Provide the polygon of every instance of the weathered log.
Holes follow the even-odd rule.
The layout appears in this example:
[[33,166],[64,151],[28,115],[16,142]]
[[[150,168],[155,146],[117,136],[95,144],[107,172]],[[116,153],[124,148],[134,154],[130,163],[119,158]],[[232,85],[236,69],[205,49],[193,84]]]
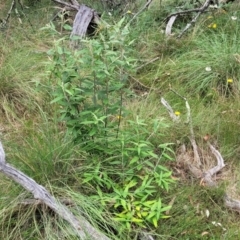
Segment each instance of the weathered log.
[[97,16],[96,11],[84,5],[81,5],[75,17],[73,25],[73,29],[71,35],[70,34],[71,39],[73,36],[78,36],[81,38],[85,36],[87,32],[87,30],[89,26],[92,21],[97,22]]
[[73,25],[73,29],[71,33],[70,37],[73,38],[73,36],[77,36],[81,38],[85,37],[86,33],[87,34],[88,27],[91,26],[91,23],[98,24],[99,24],[100,20],[100,17],[96,10],[93,9],[83,4],[79,4],[76,0],[70,0],[71,3],[66,2],[61,0],[53,0],[53,1],[66,7],[70,10],[74,10],[78,12],[77,13],[75,17]]
[[50,208],[71,225],[75,231],[78,236],[82,239],[90,238],[94,240],[109,240],[109,238],[100,232],[96,229],[85,219],[81,216],[74,216],[68,208],[62,204],[57,201],[45,188],[37,183],[31,178],[26,175],[9,164],[5,160],[5,153],[2,145],[0,140],[0,171],[6,176],[10,178],[20,185],[28,191],[32,193],[35,199],[39,200]]

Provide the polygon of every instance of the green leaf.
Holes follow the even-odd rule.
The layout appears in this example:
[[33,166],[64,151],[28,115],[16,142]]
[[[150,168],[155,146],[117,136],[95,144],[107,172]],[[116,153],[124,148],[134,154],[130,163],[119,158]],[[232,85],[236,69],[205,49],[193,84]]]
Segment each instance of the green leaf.
[[130,165],[134,164],[134,163],[138,162],[139,158],[138,156],[134,156],[131,160],[129,164]]
[[148,217],[147,215],[146,220],[148,220],[148,221],[152,219],[156,214],[155,212],[149,212]]
[[127,202],[123,199],[120,200],[122,207],[125,209],[123,210],[127,210]]
[[153,224],[156,229],[158,225],[158,219],[157,218],[153,218],[152,221]]
[[64,96],[59,96],[57,97],[50,102],[51,104],[57,102],[58,102],[63,99],[64,99]]
[[142,219],[136,218],[134,217],[130,220],[135,223],[141,223],[145,221]]
[[70,25],[66,24],[64,24],[63,28],[66,30],[70,30],[71,32],[72,28]]

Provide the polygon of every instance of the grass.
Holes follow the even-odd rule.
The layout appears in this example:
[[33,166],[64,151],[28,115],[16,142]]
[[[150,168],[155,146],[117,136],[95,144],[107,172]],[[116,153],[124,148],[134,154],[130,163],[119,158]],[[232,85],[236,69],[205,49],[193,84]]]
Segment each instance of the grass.
[[[124,103],[130,113],[126,120],[139,118],[149,123],[143,130],[155,146],[164,143],[173,143],[173,150],[177,153],[178,146],[184,143],[191,152],[191,146],[189,142],[190,128],[185,122],[187,113],[184,100],[169,90],[169,86],[189,101],[195,137],[198,144],[207,155],[211,162],[205,162],[204,167],[214,166],[216,159],[212,157],[202,138],[207,134],[211,136],[210,141],[214,143],[223,156],[227,166],[219,176],[218,188],[209,188],[200,185],[200,181],[192,176],[187,169],[172,162],[165,161],[165,165],[172,169],[174,174],[178,173],[178,180],[173,184],[168,193],[159,191],[166,204],[175,198],[170,214],[170,218],[160,220],[158,229],[149,228],[155,239],[234,239],[240,238],[238,214],[226,208],[223,201],[225,192],[239,199],[239,149],[240,140],[238,130],[240,120],[239,113],[239,78],[240,50],[238,42],[240,35],[239,23],[240,9],[238,5],[228,5],[225,12],[218,11],[205,14],[189,32],[180,40],[173,37],[166,38],[162,32],[163,26],[159,19],[163,19],[168,11],[167,1],[163,1],[163,7],[159,17],[154,10],[145,11],[134,21],[129,35],[129,39],[135,39],[133,53],[140,66],[156,57],[160,59],[141,67],[129,82],[135,92],[132,97],[124,96]],[[54,40],[58,38],[47,31],[40,31],[50,20],[55,9],[46,0],[24,11],[23,24],[19,23],[16,16],[12,15],[9,27],[0,33],[0,45],[0,126],[1,138],[7,154],[7,161],[12,164],[44,186],[59,200],[67,199],[74,203],[69,208],[75,213],[80,212],[95,226],[106,232],[113,239],[137,239],[139,228],[135,227],[131,232],[125,230],[116,236],[122,225],[111,220],[112,215],[99,203],[87,195],[97,190],[89,185],[84,185],[82,176],[87,169],[94,166],[88,163],[97,159],[81,150],[80,146],[74,145],[66,134],[65,126],[57,121],[57,107],[50,103],[52,99],[51,90],[55,83],[49,81],[46,65],[48,61],[47,51],[52,48]],[[75,237],[70,226],[50,210],[41,205],[22,205],[22,201],[31,197],[28,193],[2,175],[0,182],[0,239],[67,239]],[[181,123],[172,122],[166,110],[160,103],[161,96],[165,98],[175,110],[180,112]],[[162,125],[158,131],[153,133],[150,123],[152,119],[159,119]],[[135,90],[138,81],[150,88]],[[216,23],[216,29],[209,27],[210,23]],[[180,32],[181,23],[173,31]],[[214,225],[213,222],[221,223],[223,227]],[[233,83],[228,83],[227,79],[232,79]],[[231,20],[234,15],[238,20]],[[208,66],[212,71],[205,71]],[[5,6],[3,13],[8,12]],[[128,127],[125,123],[123,118],[123,126]],[[211,215],[206,215],[207,209]]]

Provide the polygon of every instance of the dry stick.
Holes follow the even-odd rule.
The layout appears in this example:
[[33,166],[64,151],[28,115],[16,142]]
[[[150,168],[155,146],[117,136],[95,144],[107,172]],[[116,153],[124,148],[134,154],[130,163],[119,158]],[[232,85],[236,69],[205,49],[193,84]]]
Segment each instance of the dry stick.
[[230,196],[226,195],[224,199],[225,203],[225,205],[233,210],[234,210],[240,213],[240,201],[235,199],[232,199]]
[[61,4],[70,8],[74,10],[77,10],[78,11],[80,7],[80,5],[73,5],[69,3],[65,2],[61,0],[52,0],[55,2]]
[[198,148],[196,142],[194,133],[193,128],[191,115],[191,111],[190,106],[186,98],[181,96],[181,95],[174,90],[172,89],[170,89],[171,91],[183,99],[185,102],[186,107],[187,111],[187,123],[189,124],[190,132],[190,136],[189,138],[193,148],[194,154],[194,160],[198,169],[201,165],[201,161],[198,152]]
[[80,7],[80,5],[78,1],[76,0],[70,0],[71,3],[76,6]]
[[171,17],[166,26],[165,35],[167,35],[167,36],[171,35],[172,26],[175,21],[177,17],[177,15],[175,15]]
[[216,184],[212,179],[213,176],[217,173],[225,166],[223,157],[221,155],[219,151],[217,150],[208,142],[209,143],[207,143],[215,157],[216,157],[217,161],[217,165],[214,167],[203,173],[203,179],[206,184],[210,186],[215,186]]
[[1,23],[2,27],[6,27],[5,26],[7,23],[9,19],[13,9],[14,8],[16,4],[15,0],[13,0],[11,4],[10,8],[5,19],[2,20],[2,25]]
[[203,4],[201,8],[192,9],[178,12],[176,13],[171,14],[164,19],[164,22],[168,21],[166,28],[166,32],[165,30],[166,35],[170,35],[171,33],[172,26],[178,15],[179,16],[185,14],[194,13],[192,12],[197,12],[198,14],[193,18],[191,22],[187,24],[187,25],[184,29],[178,36],[178,38],[182,38],[180,37],[191,27],[193,23],[195,23],[198,17],[207,9],[210,4],[210,1],[212,0],[206,0],[204,4]]
[[166,107],[170,116],[174,122],[178,122],[179,120],[179,119],[175,114],[172,108],[166,100],[162,97],[161,98],[161,103],[164,104],[162,105]]
[[[216,186],[215,182],[213,181],[212,177],[218,172],[225,166],[223,157],[222,156],[218,150],[216,150],[208,141],[208,146],[209,146],[212,152],[215,156],[217,160],[217,165],[202,174],[204,182],[209,186]],[[232,198],[226,194],[225,198],[224,199],[226,207],[228,207],[232,209],[233,210],[240,212],[240,201]],[[160,101],[165,104],[162,104],[169,110],[170,108],[172,112],[173,112],[171,107],[163,97]],[[176,94],[180,96],[179,94],[175,92]],[[162,99],[165,100],[162,102]],[[189,115],[190,115],[190,111],[188,110],[189,111]],[[190,110],[190,107],[189,108]]]
[[153,0],[148,0],[146,4],[142,7],[143,8],[139,10],[128,23],[129,26],[131,22],[141,13],[149,6],[152,1]]
[[178,35],[178,38],[181,38],[184,33],[193,25],[191,24],[195,24],[198,17],[207,9],[210,4],[210,1],[212,0],[206,0],[206,1],[203,5],[199,10],[199,11],[195,17],[194,17],[190,23],[188,23],[181,33]]
[[169,20],[170,18],[174,16],[179,16],[180,15],[187,14],[195,12],[198,12],[202,10],[202,8],[195,8],[197,9],[192,9],[181,11],[174,13],[171,14],[166,17],[163,21],[164,22],[170,21]]
[[21,185],[25,189],[33,194],[34,198],[39,200],[50,208],[69,223],[73,228],[78,236],[82,239],[86,239],[86,238],[90,237],[95,240],[110,240],[108,237],[98,231],[86,220],[81,216],[75,217],[65,206],[60,203],[58,203],[54,197],[42,186],[38,184],[31,178],[26,175],[9,164],[5,160],[5,153],[2,145],[0,141],[0,170],[3,174],[12,179],[17,183]]
[[148,61],[140,66],[136,68],[137,71],[142,68],[148,65],[149,64],[154,62],[160,59],[160,57],[156,57]]

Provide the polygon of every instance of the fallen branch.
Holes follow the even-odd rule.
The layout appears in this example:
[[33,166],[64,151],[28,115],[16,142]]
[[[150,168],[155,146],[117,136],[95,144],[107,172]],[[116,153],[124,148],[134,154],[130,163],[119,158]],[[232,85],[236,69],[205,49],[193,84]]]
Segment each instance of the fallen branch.
[[[13,10],[14,8],[17,15],[17,18],[18,16],[20,23],[21,21],[20,17],[16,8],[16,0],[13,0],[10,7],[6,17],[5,19],[1,20],[2,21],[1,24],[1,28],[5,28],[8,22],[10,17]],[[19,2],[21,7],[23,8],[22,4]]]
[[72,1],[72,4],[66,2],[61,0],[52,0],[55,2],[70,8],[74,10],[77,10],[78,11],[80,7],[79,3],[75,2],[76,1]]
[[148,0],[146,4],[136,13],[128,23],[129,26],[131,22],[141,13],[146,9],[147,9],[150,4],[151,4],[152,0]]
[[143,64],[136,68],[137,71],[146,66],[149,64],[150,64],[160,59],[160,57],[156,57],[152,59]]
[[[189,104],[186,98],[181,96],[177,92],[172,89],[170,90],[180,97],[185,100],[186,107],[187,111],[187,117],[190,129],[190,136],[189,138],[193,148],[194,156],[194,164],[192,163],[187,163],[188,166],[190,171],[192,172],[194,176],[198,178],[201,177],[202,179],[201,181],[206,183],[206,185],[211,186],[215,186],[216,184],[213,180],[213,176],[215,175],[225,166],[223,158],[218,150],[216,150],[213,146],[213,145],[208,142],[207,143],[211,151],[216,158],[217,160],[217,165],[205,172],[203,172],[200,168],[202,164],[201,161],[198,151],[198,147],[196,142],[194,133],[192,123],[190,108]],[[172,109],[172,108],[164,98],[161,98],[161,102],[167,109],[173,121],[176,121],[176,117]],[[182,150],[182,154],[186,154],[186,148]]]
[[168,22],[166,26],[165,34],[168,36],[172,34],[171,33],[172,27],[177,17],[177,15],[173,15],[173,17],[172,15]]
[[141,232],[138,237],[139,239],[140,240],[154,240],[154,239],[151,234],[150,236],[150,233],[146,232],[145,232]]
[[214,175],[215,175],[225,166],[224,161],[224,160],[221,155],[219,151],[214,148],[213,145],[208,142],[207,143],[215,157],[216,157],[217,161],[217,165],[214,167],[203,173],[203,179],[205,183],[209,186],[215,186],[216,184],[212,179]]
[[240,213],[240,201],[235,199],[233,199],[229,196],[227,194],[224,198],[225,204],[225,206],[231,209]]
[[0,141],[0,171],[5,175],[13,180],[24,188],[28,191],[32,193],[35,199],[39,200],[50,208],[69,223],[73,228],[78,236],[82,239],[86,239],[90,237],[91,239],[96,240],[109,240],[109,238],[97,230],[85,219],[81,216],[76,217],[62,204],[57,201],[44,187],[38,184],[31,178],[26,175],[9,164],[5,160],[5,153],[2,145]]
[[184,33],[194,24],[195,24],[198,17],[209,7],[211,0],[206,0],[202,7],[200,8],[198,13],[197,14],[192,20],[190,23],[188,23],[181,33],[178,36],[178,38],[181,38]]
[[196,23],[197,18],[204,12],[205,12],[208,7],[209,7],[211,0],[206,0],[204,4],[199,8],[191,9],[183,11],[181,11],[171,14],[164,19],[164,22],[167,22],[165,33],[166,35],[170,35],[173,24],[178,16],[186,14],[191,14],[189,13],[197,12],[197,15],[192,19],[190,23],[188,23],[181,33],[178,36],[178,38],[181,38],[184,33],[195,23]]
[[168,111],[168,112],[170,116],[174,122],[178,122],[179,121],[179,117],[175,115],[175,114],[172,108],[166,100],[162,97],[161,98],[161,102],[163,105],[164,106],[165,106]]
[[190,137],[189,138],[193,148],[194,156],[194,161],[196,165],[197,169],[198,168],[201,166],[201,162],[200,157],[198,151],[198,147],[195,138],[195,133],[194,135],[192,120],[191,115],[191,111],[190,106],[186,98],[182,96],[171,88],[170,90],[185,101],[185,105],[187,110],[187,122],[185,123],[189,124],[190,133]]

